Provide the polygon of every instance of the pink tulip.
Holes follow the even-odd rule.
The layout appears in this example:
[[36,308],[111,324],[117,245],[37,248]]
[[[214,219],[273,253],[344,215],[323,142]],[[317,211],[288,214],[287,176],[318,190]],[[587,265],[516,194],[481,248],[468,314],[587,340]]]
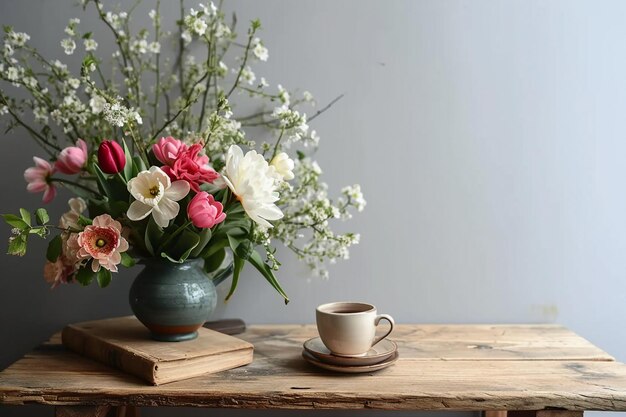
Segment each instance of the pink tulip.
[[161,138],[157,143],[153,145],[152,149],[155,156],[159,161],[168,166],[173,166],[175,162],[178,158],[181,153],[187,151],[188,146],[181,141],[172,137],[165,138]]
[[118,143],[110,140],[104,140],[100,145],[98,151],[98,165],[103,172],[109,174],[116,174],[122,171],[126,164],[126,159],[124,151]]
[[24,173],[24,179],[28,182],[27,189],[29,192],[34,193],[43,192],[43,202],[48,203],[53,200],[56,194],[56,188],[50,180],[52,175],[55,171],[55,167],[47,161],[37,157],[33,157],[36,166],[26,169]]
[[82,139],[78,139],[76,146],[67,147],[63,149],[59,155],[55,165],[58,170],[59,171],[65,174],[71,175],[79,173],[82,170],[86,163],[88,158],[87,144]]
[[201,192],[196,194],[194,198],[190,202],[187,208],[188,217],[197,228],[211,228],[217,224],[221,223],[226,218],[226,214],[222,212],[223,208],[222,204],[214,199],[213,195],[209,194],[206,192]]

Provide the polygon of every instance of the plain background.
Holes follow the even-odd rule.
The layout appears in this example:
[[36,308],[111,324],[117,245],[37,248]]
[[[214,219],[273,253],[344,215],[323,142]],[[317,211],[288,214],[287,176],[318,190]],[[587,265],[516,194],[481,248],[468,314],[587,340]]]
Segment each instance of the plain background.
[[[344,299],[369,301],[401,322],[503,323],[558,322],[578,332],[622,361],[626,359],[626,335],[623,330],[626,283],[626,195],[624,186],[626,146],[626,3],[617,1],[299,1],[267,1],[226,1],[226,10],[237,10],[240,32],[251,19],[259,17],[265,29],[260,34],[271,54],[268,62],[254,67],[258,77],[265,76],[270,84],[311,90],[321,106],[343,92],[346,98],[311,124],[323,137],[317,159],[334,194],[346,184],[361,183],[368,203],[366,210],[338,228],[361,232],[363,242],[353,249],[351,260],[332,266],[330,280],[313,279],[289,252],[280,253],[284,264],[279,277],[292,300],[288,306],[251,270],[245,271],[235,298],[219,310],[216,317],[241,317],[249,323],[312,323],[316,304]],[[0,303],[0,369],[10,364],[68,322],[130,314],[126,295],[135,271],[119,274],[109,288],[66,286],[51,292],[42,277],[44,243],[36,242],[25,259],[1,256]],[[112,39],[96,21],[93,8],[86,15],[70,1],[21,0],[0,2],[0,22],[30,34],[33,42],[50,58],[65,58],[58,42],[68,18],[78,16],[93,31],[102,51],[110,50]],[[39,152],[24,132],[2,137],[0,161],[1,212],[16,212],[19,207],[37,208],[41,196],[27,194],[22,174]],[[0,415],[51,415],[49,408],[0,409]],[[53,219],[65,210],[66,193],[49,206]],[[163,1],[163,14],[173,22],[178,1]],[[151,2],[146,1],[136,22],[146,25]],[[165,415],[183,415],[172,410]]]

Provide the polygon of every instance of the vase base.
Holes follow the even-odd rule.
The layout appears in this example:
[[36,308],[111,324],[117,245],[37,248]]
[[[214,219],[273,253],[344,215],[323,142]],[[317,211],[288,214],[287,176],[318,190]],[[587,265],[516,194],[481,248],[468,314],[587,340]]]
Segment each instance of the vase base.
[[179,342],[192,340],[198,338],[198,331],[187,333],[171,334],[155,333],[151,332],[151,339],[164,342]]

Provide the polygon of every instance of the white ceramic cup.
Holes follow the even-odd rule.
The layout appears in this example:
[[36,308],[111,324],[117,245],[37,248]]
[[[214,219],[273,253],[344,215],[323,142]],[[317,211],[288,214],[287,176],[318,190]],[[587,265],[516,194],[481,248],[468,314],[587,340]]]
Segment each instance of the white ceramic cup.
[[[376,344],[385,338],[393,331],[394,321],[390,315],[384,314],[378,315],[376,307],[370,304],[358,302],[334,302],[321,305],[316,309],[316,319],[318,331],[321,339],[325,346],[334,354],[340,356],[364,356]],[[376,338],[375,335],[377,326],[382,319],[388,320],[390,328],[383,336]]]

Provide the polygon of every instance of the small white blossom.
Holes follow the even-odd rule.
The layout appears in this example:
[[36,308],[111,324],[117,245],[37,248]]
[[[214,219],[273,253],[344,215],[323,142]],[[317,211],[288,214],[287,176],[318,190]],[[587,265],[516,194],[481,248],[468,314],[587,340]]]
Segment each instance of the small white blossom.
[[0,107],[0,115],[3,115],[8,114],[9,110],[8,112],[8,107],[5,105],[1,106]]
[[218,38],[225,38],[230,36],[231,32],[230,28],[226,25],[220,22],[218,22],[217,27],[215,32],[215,36]]
[[97,49],[98,45],[98,43],[94,40],[90,38],[84,40],[84,47],[86,51],[94,51]]
[[23,81],[26,86],[30,88],[35,88],[38,84],[37,79],[33,78],[35,77],[25,77]]
[[202,19],[198,18],[193,23],[192,29],[200,36],[204,35],[208,26],[206,22]]
[[79,80],[75,78],[71,78],[69,79],[68,79],[67,83],[73,90],[78,89],[80,85],[80,80]]
[[148,46],[148,42],[144,39],[140,39],[142,40],[135,40],[131,45],[131,50],[136,51],[142,54],[146,54]]
[[17,81],[19,78],[19,72],[17,68],[15,67],[10,67],[7,69],[6,76],[10,81]]
[[341,192],[350,199],[351,204],[360,212],[365,208],[366,202],[360,189],[360,185],[356,184],[356,185],[344,187]]
[[284,105],[288,106],[290,103],[290,95],[287,90],[285,90],[279,83],[277,87],[279,91],[278,95],[279,99]]
[[70,26],[66,26],[64,30],[64,31],[67,35],[72,37],[76,35],[74,28]]
[[247,66],[242,70],[241,75],[242,79],[248,83],[249,85],[253,85],[255,80],[256,80],[256,77],[250,66]]
[[23,47],[30,38],[31,37],[27,34],[23,32],[15,32],[11,31],[9,34],[9,40],[12,44],[13,45],[17,47]]
[[263,89],[264,88],[269,86],[269,84],[264,77],[261,77],[260,85]]
[[184,40],[185,44],[186,45],[187,45],[192,41],[192,37],[190,32],[186,30],[181,33],[181,38]]
[[157,14],[156,10],[152,9],[151,9],[148,15],[149,15],[149,17],[153,20],[155,20],[157,18]]
[[159,42],[153,41],[155,42],[151,42],[148,46],[148,50],[152,53],[155,54],[159,54],[160,52],[161,46]]
[[91,98],[89,104],[91,108],[92,113],[95,114],[100,114],[104,109],[105,103],[106,105],[106,101],[103,97],[95,95]]
[[74,40],[70,38],[66,38],[61,41],[61,45],[64,49],[65,54],[70,55],[72,55],[76,47],[76,44]]
[[303,99],[308,102],[312,102],[314,99],[313,95],[308,91],[304,91],[303,94]]
[[253,42],[254,46],[253,49],[253,53],[259,60],[263,61],[267,61],[269,56],[268,49],[264,47],[259,38],[255,38]]
[[6,57],[12,56],[14,53],[14,49],[12,45],[8,43],[5,43],[3,46],[3,55]]
[[35,107],[34,109],[33,107],[33,114],[35,118],[36,121],[45,124],[49,123],[48,122],[48,118],[47,111],[43,108],[39,107]]

